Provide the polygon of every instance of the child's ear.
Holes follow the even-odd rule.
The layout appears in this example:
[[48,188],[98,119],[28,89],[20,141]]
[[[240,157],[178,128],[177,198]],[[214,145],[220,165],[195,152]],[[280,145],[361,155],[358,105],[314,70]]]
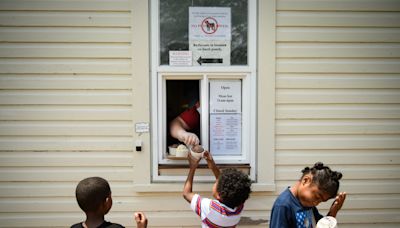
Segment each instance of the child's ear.
[[111,194],[106,198],[106,201],[112,204],[113,202],[113,200]]
[[108,206],[112,205],[112,198],[110,194],[109,196],[105,198],[104,204],[106,207],[110,207]]
[[313,183],[312,182],[312,176],[310,175],[306,175],[302,178],[301,183],[304,185]]
[[218,192],[215,192],[215,196],[214,194],[215,200],[216,198],[219,202],[221,199],[221,198]]
[[111,208],[112,206],[112,202],[113,204],[112,200],[111,195],[107,197],[106,198],[103,205],[104,210],[104,214],[107,214]]

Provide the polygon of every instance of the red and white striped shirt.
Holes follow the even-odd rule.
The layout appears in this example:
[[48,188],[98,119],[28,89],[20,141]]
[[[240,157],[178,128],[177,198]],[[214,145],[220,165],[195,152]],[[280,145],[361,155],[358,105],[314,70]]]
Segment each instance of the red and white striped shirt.
[[232,227],[236,227],[240,220],[241,215],[240,215],[243,209],[243,204],[233,209],[225,205],[218,201],[207,198],[203,198],[199,195],[195,194],[192,199],[191,203],[191,207],[194,212],[199,215],[202,221],[202,228],[211,228]]

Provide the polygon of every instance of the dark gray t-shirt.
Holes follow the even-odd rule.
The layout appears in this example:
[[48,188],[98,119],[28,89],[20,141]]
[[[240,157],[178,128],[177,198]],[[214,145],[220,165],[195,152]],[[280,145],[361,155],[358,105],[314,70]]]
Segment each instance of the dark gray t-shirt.
[[[101,225],[96,228],[125,228],[125,227],[119,224],[107,222],[108,221],[104,221]],[[83,223],[84,222],[80,222],[80,223],[75,224],[70,227],[72,228],[84,228]]]

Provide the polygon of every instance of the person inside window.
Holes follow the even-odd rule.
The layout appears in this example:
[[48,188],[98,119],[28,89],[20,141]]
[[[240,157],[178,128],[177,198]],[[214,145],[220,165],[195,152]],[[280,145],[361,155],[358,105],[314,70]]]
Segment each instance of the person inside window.
[[200,132],[200,115],[199,111],[200,107],[200,104],[197,100],[196,104],[182,112],[175,118],[171,121],[170,126],[170,133],[172,137],[189,146],[198,145],[201,143],[199,138]]

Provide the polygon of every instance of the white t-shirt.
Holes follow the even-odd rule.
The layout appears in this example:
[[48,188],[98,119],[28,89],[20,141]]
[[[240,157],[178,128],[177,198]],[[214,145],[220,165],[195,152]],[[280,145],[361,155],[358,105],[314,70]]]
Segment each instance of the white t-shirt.
[[234,227],[239,223],[241,215],[240,215],[243,208],[243,205],[237,207],[233,209],[226,206],[218,201],[207,198],[203,198],[199,195],[195,194],[192,199],[191,203],[191,207],[194,212],[199,215],[202,221],[202,227],[205,228]]

